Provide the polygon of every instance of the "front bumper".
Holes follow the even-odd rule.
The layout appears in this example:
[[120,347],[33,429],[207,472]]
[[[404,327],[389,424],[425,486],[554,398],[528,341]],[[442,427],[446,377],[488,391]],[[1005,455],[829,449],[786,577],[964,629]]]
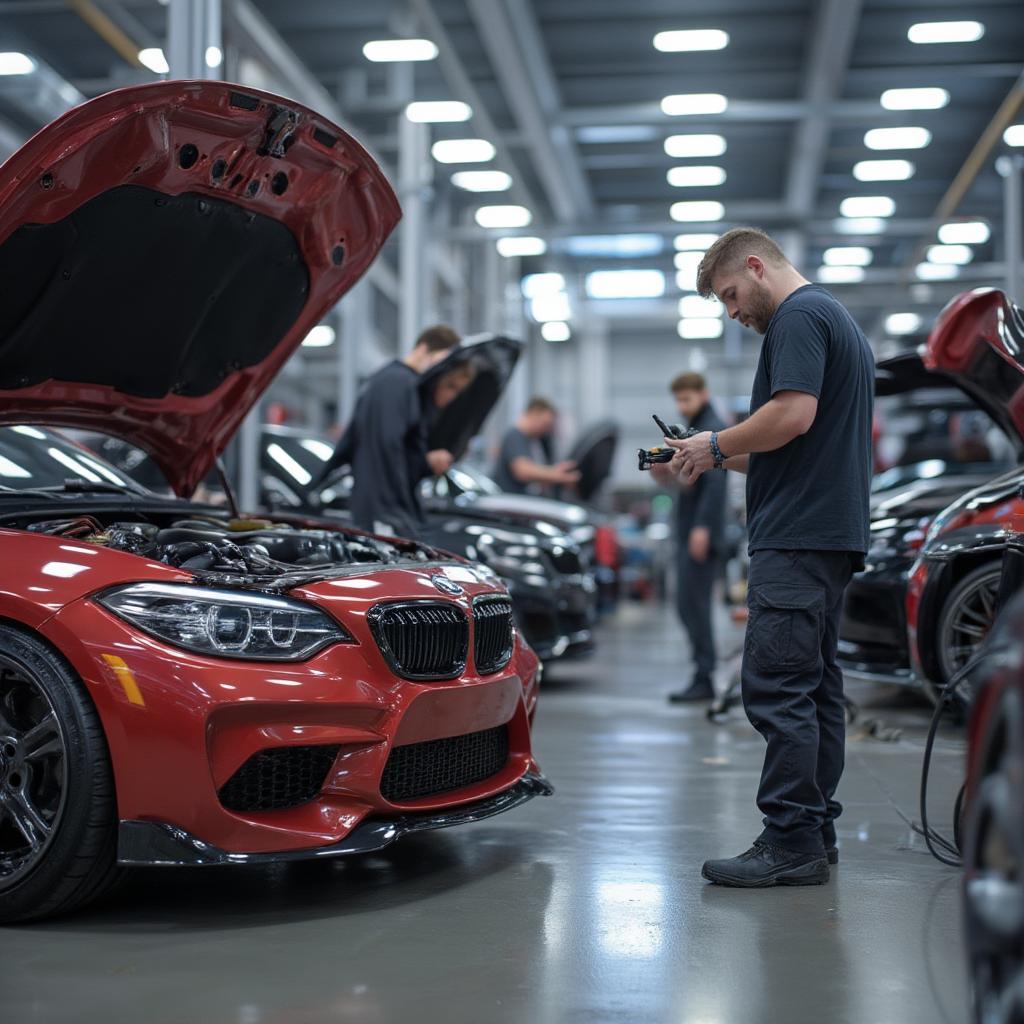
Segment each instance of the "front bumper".
[[540,773],[529,773],[512,787],[488,799],[444,811],[365,820],[342,841],[326,846],[276,852],[238,853],[220,849],[175,826],[163,823],[133,820],[119,822],[118,863],[123,866],[193,866],[252,865],[356,855],[381,850],[409,833],[446,828],[482,820],[512,809],[539,795],[553,795],[554,789]]

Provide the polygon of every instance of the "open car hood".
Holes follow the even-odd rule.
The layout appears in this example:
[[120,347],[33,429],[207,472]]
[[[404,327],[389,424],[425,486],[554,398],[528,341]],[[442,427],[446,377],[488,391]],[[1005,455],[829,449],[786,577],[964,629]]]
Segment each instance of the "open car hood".
[[40,131],[0,168],[0,272],[5,286],[0,308],[0,424],[39,423],[99,431],[122,438],[150,453],[178,494],[191,494],[276,373],[308,332],[366,270],[401,215],[397,201],[382,173],[362,147],[332,123],[292,101],[228,83],[170,81],[115,91],[79,106]]
[[619,425],[613,420],[603,420],[592,425],[582,433],[570,451],[568,458],[576,463],[581,478],[575,486],[576,495],[582,502],[588,502],[597,494],[611,472],[619,435]]
[[922,362],[927,370],[940,373],[966,393],[1000,426],[1019,449],[1024,446],[1024,311],[1012,303],[1001,290],[981,288],[956,296],[940,313],[924,347]]
[[427,443],[430,449],[448,449],[456,461],[465,454],[473,437],[477,435],[506,388],[523,348],[522,342],[502,336],[486,335],[467,340],[423,375],[419,386],[426,408],[432,408],[430,397],[433,387],[442,376],[454,367],[468,361],[474,365],[475,376],[471,384],[447,406],[433,414]]

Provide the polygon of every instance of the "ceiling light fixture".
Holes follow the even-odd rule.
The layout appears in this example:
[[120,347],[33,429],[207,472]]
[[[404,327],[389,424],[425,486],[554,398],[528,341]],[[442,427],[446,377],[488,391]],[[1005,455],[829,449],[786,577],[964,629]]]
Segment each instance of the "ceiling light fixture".
[[959,267],[952,264],[940,264],[928,262],[922,262],[917,265],[915,272],[918,279],[924,281],[952,280],[959,275]]
[[721,50],[728,45],[729,37],[727,32],[717,29],[704,29],[700,30],[675,30],[658,32],[653,39],[654,48],[662,52],[685,52]]
[[674,242],[674,248],[678,250],[705,250],[711,246],[717,240],[719,236],[713,233],[702,233],[688,234],[675,235]]
[[899,127],[877,128],[865,132],[864,143],[868,148],[875,150],[887,150],[918,149],[926,147],[930,142],[932,137],[931,133],[926,127]]
[[942,88],[932,87],[923,88],[896,88],[887,90],[882,93],[880,101],[883,108],[893,110],[926,109],[939,109],[947,105],[950,97],[948,91]]
[[823,263],[828,266],[853,266],[862,267],[870,265],[873,259],[873,253],[871,249],[861,246],[841,246],[826,249],[823,254]]
[[717,222],[723,219],[725,210],[722,203],[715,201],[682,201],[671,204],[670,215],[672,219],[678,222]]
[[709,115],[724,113],[728,106],[728,100],[724,95],[715,93],[702,93],[698,94],[675,94],[664,97],[661,102],[661,110],[668,116]]
[[431,40],[418,38],[390,39],[368,41],[363,47],[363,55],[372,62],[417,62],[434,60],[438,55],[438,48]]
[[474,216],[478,225],[485,228],[513,228],[524,227],[530,224],[532,220],[532,214],[526,207],[515,205],[492,205],[481,207],[477,209]]
[[461,189],[473,192],[495,192],[506,191],[512,187],[512,177],[505,172],[496,170],[456,171],[451,177],[452,184]]
[[718,338],[722,336],[724,327],[721,317],[713,318],[688,318],[680,320],[677,327],[677,333],[685,340],[708,339]]
[[472,139],[454,139],[440,140],[434,143],[431,148],[431,153],[434,159],[441,163],[449,164],[466,163],[481,163],[489,161],[495,157],[496,149],[488,140],[471,138]]
[[563,292],[554,292],[549,294],[542,294],[531,300],[530,306],[531,316],[536,322],[541,323],[552,321],[568,321],[571,317],[571,310],[568,296]]
[[962,244],[942,244],[929,246],[926,252],[926,258],[929,263],[944,265],[962,266],[970,263],[974,255],[973,251],[969,246]]
[[318,324],[309,331],[302,343],[302,347],[319,348],[328,347],[334,343],[336,336],[335,328],[327,324]]
[[938,230],[939,241],[944,244],[983,244],[989,240],[991,233],[989,225],[982,221],[961,221],[944,224]]
[[468,121],[472,114],[472,108],[467,104],[460,101],[416,101],[410,103],[406,106],[405,113],[409,120],[419,123],[451,123]]
[[506,258],[535,256],[544,254],[547,250],[547,244],[542,238],[530,236],[509,236],[498,239],[496,243],[497,250],[501,256]]
[[890,197],[882,196],[856,196],[844,199],[840,205],[840,212],[844,217],[855,218],[882,218],[892,216],[895,211],[895,202]]
[[817,272],[817,281],[824,283],[856,283],[862,281],[864,277],[864,268],[857,266],[821,266]]
[[883,233],[886,228],[885,220],[875,217],[842,217],[833,221],[833,227],[839,234],[854,235],[870,235]]
[[905,160],[864,160],[856,163],[853,168],[853,175],[858,181],[906,180],[913,176],[915,168],[912,162]]
[[565,277],[561,273],[553,272],[546,272],[527,275],[522,278],[520,285],[523,296],[530,299],[536,298],[542,295],[557,293],[565,290]]
[[726,179],[726,173],[723,168],[711,165],[694,165],[669,168],[667,175],[668,183],[674,187],[714,187],[723,184]]
[[918,44],[959,43],[979,41],[985,35],[985,26],[977,21],[949,21],[947,22],[929,22],[913,24],[908,31],[908,38],[910,42]]
[[549,342],[563,342],[569,340],[571,333],[570,325],[562,321],[548,321],[541,324],[541,332],[543,339]]
[[1024,146],[1024,124],[1017,124],[1011,126],[1006,129],[1003,135],[1003,140],[1005,144],[1014,147],[1019,147]]
[[141,64],[151,71],[157,74],[168,74],[170,69],[164,53],[162,49],[157,47],[141,49],[138,53],[138,58]]
[[885,324],[885,329],[888,334],[901,335],[913,334],[921,328],[922,318],[916,313],[910,312],[892,314],[886,317]]
[[666,154],[674,158],[703,158],[722,156],[728,147],[724,136],[717,134],[676,134],[665,139],[664,148]]
[[722,305],[716,299],[704,298],[698,295],[685,295],[678,302],[678,313],[681,318],[713,318],[721,316],[723,309]]
[[597,270],[586,275],[585,288],[588,296],[593,299],[626,299],[657,298],[663,296],[665,289],[665,276],[662,271],[654,269]]

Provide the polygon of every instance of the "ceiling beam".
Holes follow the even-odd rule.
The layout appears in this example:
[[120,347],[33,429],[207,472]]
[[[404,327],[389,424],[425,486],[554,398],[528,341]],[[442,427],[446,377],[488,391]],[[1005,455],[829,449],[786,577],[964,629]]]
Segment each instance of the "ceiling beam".
[[561,101],[557,83],[549,62],[539,30],[527,0],[513,0],[508,5],[501,0],[467,0],[467,5],[505,99],[530,150],[534,166],[558,222],[593,217],[594,205],[588,181],[580,162],[574,139],[566,126],[560,123]]
[[[790,153],[790,159],[784,190],[784,203],[796,218],[806,218],[816,209],[819,187],[826,160],[832,124],[830,112],[832,106],[840,96],[860,16],[861,0],[825,0],[818,7],[810,43],[803,99],[808,109],[797,125]],[[803,266],[806,236],[801,234],[793,240],[798,251],[788,254],[796,266]]]
[[544,220],[543,213],[506,141],[494,122],[463,64],[458,51],[441,20],[436,13],[430,0],[411,0],[410,7],[420,21],[426,36],[439,48],[438,63],[451,91],[455,97],[469,104],[473,112],[472,121],[481,135],[495,146],[498,162],[513,178],[512,187],[507,195],[514,201],[531,209],[535,223]]

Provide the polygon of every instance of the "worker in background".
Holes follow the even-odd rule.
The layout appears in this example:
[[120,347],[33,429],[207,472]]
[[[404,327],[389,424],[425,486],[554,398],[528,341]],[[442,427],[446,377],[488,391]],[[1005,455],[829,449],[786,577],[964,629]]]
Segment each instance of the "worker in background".
[[557,421],[557,409],[548,399],[535,396],[503,438],[493,475],[496,482],[506,492],[525,493],[534,485],[573,485],[580,479],[574,462],[564,461],[551,465],[545,457],[543,442],[552,437]]
[[[669,694],[669,700],[676,703],[710,700],[714,697],[713,679],[716,662],[712,617],[712,589],[724,544],[724,535],[727,482],[724,472],[704,474],[692,485],[682,484],[667,464],[652,466],[656,482],[675,489],[676,559],[677,568],[676,599],[679,616],[690,640],[694,666],[692,677],[687,687]],[[725,427],[712,406],[705,379],[699,373],[685,373],[675,377],[670,386],[679,413],[690,427],[705,431],[718,431]]]
[[356,526],[378,534],[415,537],[426,525],[416,487],[428,475],[442,476],[452,465],[451,453],[442,449],[427,451],[427,418],[420,387],[420,376],[448,355],[461,342],[458,334],[450,326],[438,325],[425,329],[406,358],[388,363],[370,378],[357,402],[354,416],[320,478],[324,479],[340,465],[350,465],[353,476],[351,511]]

